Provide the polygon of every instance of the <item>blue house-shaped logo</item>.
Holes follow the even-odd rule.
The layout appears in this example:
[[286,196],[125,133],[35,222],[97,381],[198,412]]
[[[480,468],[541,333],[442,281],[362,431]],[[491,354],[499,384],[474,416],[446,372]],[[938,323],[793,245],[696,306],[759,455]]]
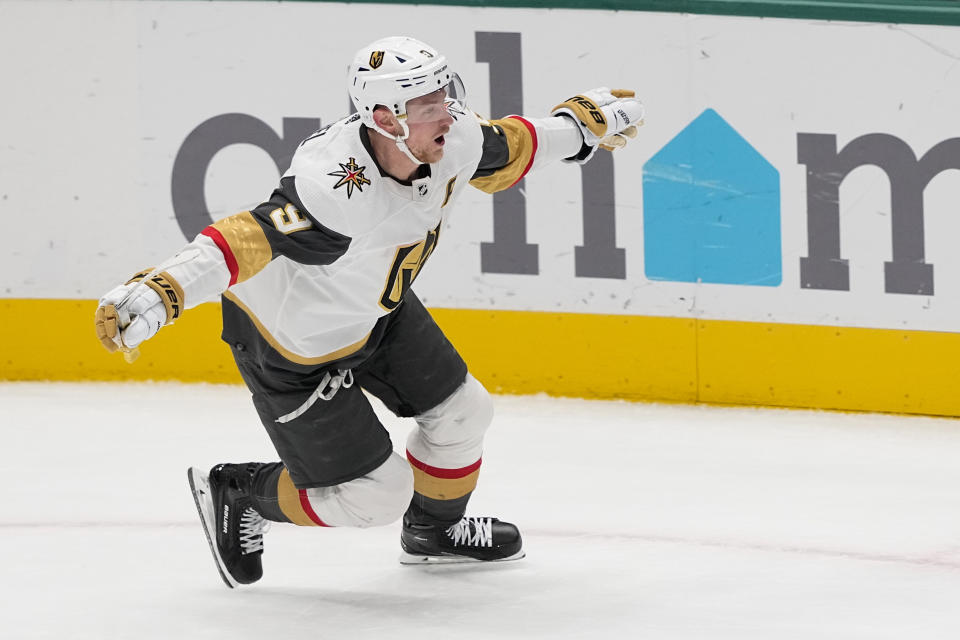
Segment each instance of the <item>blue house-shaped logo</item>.
[[747,285],[778,286],[782,280],[779,172],[714,110],[708,108],[668,143],[643,166],[645,273],[649,280]]

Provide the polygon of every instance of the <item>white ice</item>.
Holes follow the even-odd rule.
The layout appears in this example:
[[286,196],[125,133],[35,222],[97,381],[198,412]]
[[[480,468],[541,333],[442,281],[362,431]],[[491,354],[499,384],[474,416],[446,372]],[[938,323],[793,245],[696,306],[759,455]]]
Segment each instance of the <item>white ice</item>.
[[[569,400],[544,397],[496,397],[497,419],[488,436],[480,482],[470,512],[500,516],[522,527],[528,558],[491,566],[410,567],[398,564],[398,525],[369,530],[300,528],[276,524],[266,537],[265,576],[258,584],[230,591],[221,582],[207,548],[186,483],[187,466],[276,458],[243,388],[228,385],[0,383],[4,484],[0,532],[0,638],[114,639],[459,638],[840,639],[955,639],[960,637],[960,421],[919,417]],[[411,422],[395,419],[378,407],[400,451]]]

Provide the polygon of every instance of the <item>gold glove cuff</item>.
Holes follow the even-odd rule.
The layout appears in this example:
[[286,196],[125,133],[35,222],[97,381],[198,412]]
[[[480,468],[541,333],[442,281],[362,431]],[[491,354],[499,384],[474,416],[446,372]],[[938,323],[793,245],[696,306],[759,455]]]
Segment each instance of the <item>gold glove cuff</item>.
[[[176,280],[166,272],[160,272],[144,283],[158,294],[166,309],[166,324],[170,324],[180,316],[183,309],[184,295],[182,288]],[[133,276],[126,284],[142,281],[150,273],[149,269]]]

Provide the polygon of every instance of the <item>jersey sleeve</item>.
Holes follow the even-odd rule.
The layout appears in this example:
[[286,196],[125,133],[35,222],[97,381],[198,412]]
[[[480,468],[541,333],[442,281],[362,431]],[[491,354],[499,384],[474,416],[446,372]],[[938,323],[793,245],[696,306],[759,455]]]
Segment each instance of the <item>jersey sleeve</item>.
[[471,185],[487,193],[492,193],[506,189],[514,185],[529,172],[537,147],[538,141],[535,128],[526,120],[516,115],[499,120],[487,121],[481,120],[481,129],[483,136],[483,150],[480,162],[470,181]]
[[527,118],[519,116],[510,116],[499,120],[487,121],[481,120],[481,128],[483,135],[483,154],[469,184],[489,194],[509,188],[518,182],[528,173],[557,160],[574,156],[579,152],[583,144],[582,134],[570,119],[552,116],[544,118]]
[[[323,224],[317,218],[325,203],[315,196],[311,202],[314,211],[308,210],[297,193],[295,177],[284,177],[270,199],[251,210],[228,216],[208,226],[190,243],[164,264],[166,271],[184,291],[184,308],[191,308],[204,302],[216,300],[225,290],[254,276],[278,256],[284,256],[295,262],[308,265],[329,265],[348,251],[352,238]],[[338,210],[336,203],[329,203],[330,207]]]
[[281,255],[301,264],[312,265],[328,265],[335,261],[347,251],[352,238],[321,224],[317,218],[318,212],[311,212],[304,205],[296,191],[294,176],[282,178],[280,188],[274,191],[270,199],[252,210],[236,214],[220,220],[204,229],[201,234],[210,238],[221,250],[231,275],[230,285],[245,281],[260,271],[274,258]]

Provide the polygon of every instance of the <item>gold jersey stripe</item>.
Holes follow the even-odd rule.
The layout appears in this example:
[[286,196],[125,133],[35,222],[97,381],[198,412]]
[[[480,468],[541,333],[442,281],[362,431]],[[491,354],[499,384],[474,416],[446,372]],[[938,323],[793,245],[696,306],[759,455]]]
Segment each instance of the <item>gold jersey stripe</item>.
[[476,487],[480,470],[479,469],[461,478],[447,479],[434,477],[411,465],[414,476],[414,487],[415,491],[429,498],[440,500],[449,500],[459,498],[473,491]]
[[469,184],[487,193],[494,193],[508,188],[520,179],[528,169],[535,149],[535,142],[530,131],[522,121],[516,118],[507,118],[491,121],[489,125],[500,128],[506,137],[509,151],[509,160],[507,164],[491,175],[472,179]]
[[289,361],[299,364],[308,365],[316,365],[334,361],[352,354],[360,350],[367,343],[371,333],[366,334],[361,340],[330,353],[314,357],[307,357],[292,352],[282,346],[260,321],[258,317],[232,292],[228,290],[223,293],[223,297],[229,300],[240,308],[252,321],[260,334],[268,343],[274,349]]
[[277,489],[278,493],[278,503],[281,510],[286,517],[293,523],[300,526],[319,526],[305,512],[302,507],[300,499],[299,491],[295,486],[290,478],[288,470],[284,468],[279,476]]
[[250,278],[264,268],[272,260],[272,250],[265,234],[253,216],[248,210],[222,219],[211,225],[220,233],[231,249],[237,264],[238,269],[236,282],[240,283]]

